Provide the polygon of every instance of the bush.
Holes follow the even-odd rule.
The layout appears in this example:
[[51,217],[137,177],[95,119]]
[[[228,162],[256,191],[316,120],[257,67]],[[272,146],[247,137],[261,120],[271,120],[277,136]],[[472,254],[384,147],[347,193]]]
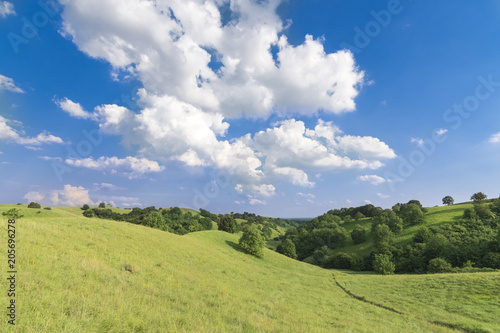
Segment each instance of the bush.
[[431,260],[430,259],[428,266],[428,272],[431,273],[447,273],[452,271],[452,267],[450,263],[448,263],[445,259],[441,258],[435,258]]
[[400,215],[404,222],[405,223],[411,225],[416,225],[423,224],[425,221],[424,211],[422,209],[418,204],[414,203],[409,203],[401,206]]
[[45,207],[44,210],[51,210],[51,207]]
[[265,243],[260,231],[254,227],[249,227],[243,234],[240,239],[239,242],[240,247],[246,252],[255,256],[259,258],[262,258],[264,254],[264,245]]
[[490,252],[483,257],[483,262],[484,266],[491,268],[498,269],[500,269],[500,253]]
[[475,205],[474,206],[474,210],[476,214],[480,219],[487,220],[493,219],[496,217],[494,213],[486,206],[478,204],[477,204]]
[[351,269],[355,271],[361,271],[365,269],[365,263],[363,257],[357,254],[352,254],[351,259]]
[[87,210],[90,209],[89,205],[88,204],[84,204],[81,209],[83,210]]
[[466,210],[465,208],[463,215],[463,219],[470,220],[475,220],[477,219],[477,215],[475,209],[467,208]]
[[391,261],[389,256],[385,254],[376,254],[373,263],[373,268],[377,273],[385,275],[389,275],[394,274],[395,269],[395,265]]
[[30,202],[30,205],[29,203],[28,208],[32,208],[39,209],[41,208],[41,205],[35,202]]
[[286,239],[280,243],[277,248],[277,252],[294,259],[298,258],[297,257],[295,244],[289,239]]
[[388,250],[393,241],[394,236],[392,232],[388,226],[384,224],[380,224],[378,225],[377,225],[373,233],[373,242],[376,249],[380,252],[384,252]]
[[83,216],[84,216],[89,218],[94,217],[94,213],[93,211],[89,209],[90,210],[86,210],[83,212]]
[[227,214],[222,216],[219,220],[218,225],[218,230],[224,231],[230,233],[235,233],[237,228],[236,223],[234,219],[231,215]]
[[351,233],[351,237],[354,243],[354,244],[358,244],[363,243],[366,239],[366,229],[359,225],[356,225],[356,226]]
[[428,228],[424,227],[422,227],[417,231],[413,237],[413,242],[416,243],[426,243],[430,238],[433,234],[432,233]]
[[98,207],[101,208],[106,208],[106,206],[104,202],[101,202]]
[[343,252],[340,252],[333,255],[332,258],[333,267],[331,268],[346,269],[350,269],[351,267],[351,262],[352,258],[351,255]]

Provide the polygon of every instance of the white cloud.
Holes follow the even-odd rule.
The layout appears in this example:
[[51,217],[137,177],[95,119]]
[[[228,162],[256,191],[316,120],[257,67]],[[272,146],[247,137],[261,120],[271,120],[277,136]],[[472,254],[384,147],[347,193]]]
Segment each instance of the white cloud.
[[371,204],[373,203],[369,200],[364,200],[364,203],[367,204]]
[[298,192],[297,195],[301,197],[312,199],[315,199],[316,197],[315,195],[310,193],[306,193]]
[[[354,101],[363,82],[364,73],[358,69],[353,56],[349,51],[325,52],[323,40],[307,35],[303,43],[293,46],[283,34],[287,26],[275,12],[282,0],[255,1],[249,0],[228,1],[224,0],[168,1],[112,0],[74,0],[64,5],[62,34],[73,41],[81,51],[94,58],[104,59],[112,65],[114,78],[135,76],[144,86],[138,92],[138,113],[117,105],[101,105],[94,109],[95,115],[85,111],[80,105],[67,99],[58,103],[65,111],[74,116],[96,120],[102,133],[121,136],[123,144],[128,147],[140,146],[139,155],[165,162],[176,160],[190,166],[211,167],[228,174],[237,191],[267,197],[275,194],[274,183],[284,181],[303,187],[313,187],[315,182],[310,181],[308,173],[347,169],[378,169],[384,165],[382,161],[396,157],[392,149],[378,138],[344,135],[335,125],[319,120],[315,129],[307,129],[302,121],[289,120],[281,122],[266,130],[230,140],[224,139],[229,127],[228,118],[266,118],[274,113],[281,117],[297,114],[313,115],[318,112],[338,114],[355,110]],[[229,5],[229,15],[221,16],[220,6]],[[96,168],[94,160],[78,163]],[[225,16],[232,18],[228,23]]]
[[54,161],[61,162],[63,161],[61,157],[56,157],[42,156],[37,157],[39,158],[46,161]]
[[28,192],[24,197],[28,202],[32,201],[40,203],[44,205],[51,206],[80,206],[84,204],[94,205],[95,203],[90,199],[89,195],[89,191],[84,188],[80,186],[73,186],[69,185],[64,185],[64,190],[55,190],[44,192],[35,192],[37,191]]
[[491,136],[489,140],[490,143],[500,143],[500,132],[498,133],[497,133]]
[[124,189],[113,184],[107,183],[94,183],[93,185],[93,189],[97,191],[104,189],[107,190],[115,190]]
[[416,137],[418,138],[413,138],[413,136],[410,140],[411,143],[415,143],[420,146],[422,146],[424,144],[424,140],[420,138]]
[[377,193],[377,196],[382,199],[386,199],[391,197],[390,196],[382,193]]
[[379,185],[388,181],[384,178],[376,175],[362,175],[364,176],[359,176],[355,179],[359,182],[368,182],[373,185]]
[[164,167],[159,165],[158,162],[149,160],[145,158],[129,157],[121,159],[116,157],[102,157],[95,159],[91,157],[82,159],[68,158],[65,162],[71,166],[91,169],[113,174],[121,174],[129,177],[130,178],[136,178],[141,177],[148,173],[154,173],[163,171]]
[[[11,92],[20,93],[24,93],[24,91],[15,85],[13,79],[7,77],[0,74],[0,90],[6,90]],[[0,3],[0,9],[1,7],[1,1]]]
[[5,1],[0,1],[0,16],[4,18],[10,15],[16,15],[15,8],[14,10],[14,6],[12,3]]
[[67,98],[63,98],[65,99],[55,101],[56,105],[73,117],[83,119],[96,119],[97,115],[95,114],[90,113],[84,110],[80,104],[72,101]]
[[249,204],[253,206],[254,205],[265,205],[268,203],[264,200],[261,200],[253,197],[249,197]]
[[446,129],[441,129],[443,128],[439,129],[436,131],[436,134],[441,135],[443,135],[447,133],[449,131]]
[[25,145],[30,149],[39,150],[39,148],[32,146],[38,146],[44,144],[64,144],[64,141],[60,138],[53,135],[47,132],[40,133],[35,137],[27,137],[21,136],[22,132],[17,131],[7,123],[17,123],[19,122],[9,120],[0,116],[0,140],[12,141],[18,144]]

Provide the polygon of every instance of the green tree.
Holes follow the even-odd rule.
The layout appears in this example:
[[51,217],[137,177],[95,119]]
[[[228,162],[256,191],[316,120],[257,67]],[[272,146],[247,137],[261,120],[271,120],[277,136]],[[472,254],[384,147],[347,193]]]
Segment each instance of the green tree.
[[265,242],[260,231],[256,227],[252,226],[247,229],[240,238],[239,243],[240,247],[246,252],[255,256],[259,258],[262,258],[264,254],[264,250],[263,252]]
[[377,273],[385,275],[390,275],[394,273],[395,269],[395,265],[391,261],[389,255],[383,254],[376,254],[373,263],[373,268]]
[[476,214],[480,219],[484,220],[488,220],[493,219],[496,217],[495,215],[487,206],[479,204],[475,204],[474,206],[474,210]]
[[429,261],[428,268],[428,272],[431,273],[447,273],[452,271],[452,267],[450,263],[449,263],[444,259],[439,257],[433,259]]
[[366,239],[366,229],[359,225],[356,225],[352,232],[351,233],[351,237],[354,243],[354,244],[358,244],[363,243]]
[[143,221],[143,225],[153,228],[161,229],[164,224],[163,218],[161,212],[159,211],[153,211],[146,215]]
[[424,227],[423,227],[418,230],[417,231],[413,237],[414,244],[415,243],[426,243],[433,234],[432,233],[428,228]]
[[90,209],[87,209],[89,210],[85,210],[83,213],[83,216],[86,217],[90,218],[95,216],[94,212]]
[[263,229],[262,228],[262,233],[266,240],[269,240],[271,238],[272,234],[272,229],[268,226],[270,225],[265,225]]
[[450,196],[445,196],[442,200],[443,204],[446,205],[452,205],[454,203],[454,199]]
[[392,232],[389,227],[385,224],[380,224],[378,225],[377,225],[373,233],[373,241],[374,245],[378,252],[386,252],[390,247],[393,241],[394,236]]
[[363,218],[365,218],[365,215],[362,213],[358,211],[354,216],[354,218],[357,222],[358,221]]
[[230,233],[235,233],[236,231],[236,222],[233,217],[232,215],[226,214],[222,216],[221,216],[218,223],[218,230],[224,231]]
[[481,192],[477,192],[472,195],[470,199],[475,202],[477,203],[481,202],[486,199],[487,199],[487,195]]
[[30,202],[30,205],[29,203],[28,208],[32,208],[39,209],[41,208],[41,205],[35,202]]
[[394,234],[399,234],[403,229],[403,222],[401,218],[397,216],[395,212],[392,210],[386,209],[372,219],[372,231],[374,231],[377,225],[382,224],[384,224],[388,226]]
[[101,202],[98,207],[101,208],[106,208],[106,206],[104,202]]
[[477,216],[475,209],[470,208],[466,208],[464,211],[463,215],[463,219],[470,220],[477,220],[478,217]]
[[298,258],[297,257],[295,245],[290,239],[286,239],[280,243],[277,248],[277,252],[294,259]]
[[410,203],[402,206],[400,211],[400,215],[403,220],[403,222],[408,224],[411,225],[416,225],[423,224],[425,221],[425,217],[421,207],[418,205],[414,203]]
[[81,209],[84,210],[88,210],[90,208],[88,204],[84,204]]
[[2,215],[7,217],[9,219],[19,219],[23,217],[24,216],[20,214],[20,210],[13,208],[5,212],[2,212]]

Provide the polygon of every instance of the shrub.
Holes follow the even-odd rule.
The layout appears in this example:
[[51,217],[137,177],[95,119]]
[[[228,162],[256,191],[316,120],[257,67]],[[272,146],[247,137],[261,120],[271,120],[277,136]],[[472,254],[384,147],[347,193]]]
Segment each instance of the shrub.
[[467,208],[466,210],[465,208],[463,215],[463,219],[470,220],[475,220],[477,219],[477,215],[475,209]]
[[422,224],[426,221],[425,220],[424,212],[421,207],[415,203],[409,203],[401,206],[400,215],[405,223],[406,223],[410,225],[417,225]]
[[83,212],[83,216],[90,218],[95,216],[93,211],[89,209],[90,210],[86,210]]
[[366,229],[359,225],[356,225],[356,226],[351,233],[351,237],[354,243],[354,244],[358,244],[363,243],[366,239]]
[[51,210],[51,207],[45,207],[44,210]]
[[431,273],[447,273],[452,271],[452,267],[450,263],[448,263],[445,259],[441,258],[435,258],[431,260],[430,259],[428,266],[428,272]]
[[483,262],[484,266],[491,268],[500,269],[500,253],[490,252],[483,257]]
[[474,206],[474,210],[476,214],[480,219],[487,220],[493,219],[495,218],[495,214],[486,206],[477,204],[475,205]]
[[277,252],[294,259],[298,258],[297,257],[295,244],[289,239],[286,239],[280,243],[277,248]]
[[333,264],[333,268],[344,269],[350,269],[351,267],[351,262],[352,258],[351,255],[343,252],[335,253],[332,257]]
[[249,227],[243,234],[240,239],[239,242],[240,247],[246,252],[255,256],[259,258],[262,258],[264,254],[264,245],[265,243],[260,231],[254,227]]
[[81,209],[83,210],[87,210],[90,209],[89,205],[88,204],[84,204]]
[[106,206],[104,202],[101,202],[98,207],[101,208],[106,208]]
[[7,216],[7,218],[12,219],[18,219],[23,217],[24,216],[20,214],[20,210],[13,208],[5,212],[2,212],[3,217],[4,216]]
[[422,227],[417,231],[413,237],[413,242],[416,243],[426,243],[433,234],[432,233],[428,228],[424,227]]
[[234,219],[231,215],[227,214],[222,216],[219,220],[218,225],[218,230],[224,231],[230,233],[235,233],[237,228],[236,223]]
[[395,267],[394,263],[392,263],[389,256],[385,254],[376,254],[374,258],[373,264],[373,268],[377,273],[385,275],[390,275],[394,273]]
[[389,248],[393,241],[394,236],[392,232],[387,225],[383,224],[378,224],[380,225],[377,225],[373,233],[373,242],[376,249],[380,252],[384,252],[389,249]]
[[361,271],[365,269],[365,263],[363,257],[357,254],[353,254],[351,258],[351,269],[355,271]]
[[35,202],[30,202],[30,205],[29,203],[28,208],[32,208],[39,209],[41,208],[41,205]]

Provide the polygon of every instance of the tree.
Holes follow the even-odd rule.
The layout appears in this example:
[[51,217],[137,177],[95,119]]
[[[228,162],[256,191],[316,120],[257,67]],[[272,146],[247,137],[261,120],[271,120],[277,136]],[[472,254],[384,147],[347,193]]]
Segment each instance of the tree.
[[376,254],[373,263],[373,269],[380,274],[387,275],[393,274],[395,270],[395,265],[391,261],[389,256],[385,254]]
[[92,210],[88,209],[89,210],[85,210],[83,213],[83,216],[90,218],[95,216],[94,212]]
[[386,224],[391,230],[394,234],[399,234],[403,229],[403,222],[401,218],[397,216],[395,212],[392,210],[386,209],[380,213],[375,217],[372,220],[372,231],[374,231],[377,225],[382,224]]
[[485,194],[481,192],[477,192],[472,195],[470,199],[476,203],[479,203],[488,198],[487,197]]
[[262,233],[266,240],[269,240],[271,238],[272,234],[272,229],[268,226],[270,225],[266,225],[262,230]]
[[426,243],[430,238],[433,234],[432,233],[428,228],[424,227],[422,227],[417,231],[413,237],[413,242],[416,243]]
[[486,206],[484,205],[483,205],[478,204],[474,205],[474,210],[476,214],[480,219],[484,220],[488,220],[493,219],[496,217],[494,213]]
[[404,222],[410,225],[416,225],[423,224],[425,221],[425,217],[421,207],[418,205],[414,203],[410,203],[408,204],[402,205],[400,212],[400,215]]
[[358,221],[363,218],[365,218],[365,215],[362,213],[358,211],[354,216],[354,218],[357,222]]
[[30,202],[30,205],[29,203],[28,208],[33,208],[40,209],[41,207],[41,205],[35,202]]
[[106,206],[104,202],[101,202],[98,207],[101,208],[106,208]]
[[445,196],[442,200],[443,204],[446,205],[452,205],[454,203],[454,199],[450,196]]
[[277,248],[277,252],[294,259],[298,258],[297,257],[295,245],[290,239],[286,239],[280,243]]
[[231,215],[227,214],[225,214],[219,219],[218,226],[218,230],[224,231],[230,233],[235,233],[236,231],[236,223],[234,219]]
[[262,258],[264,254],[264,250],[263,252],[265,242],[260,231],[255,227],[251,226],[244,232],[239,241],[239,245],[244,251],[257,257]]
[[375,248],[380,252],[384,252],[387,251],[392,243],[394,236],[392,232],[388,226],[384,224],[380,224],[378,225],[377,225],[373,233],[373,240]]
[[3,216],[7,216],[8,219],[18,219],[23,217],[24,216],[20,214],[20,210],[13,208],[5,212],[2,212],[2,214]]
[[160,229],[163,225],[164,223],[162,215],[160,211],[154,211],[149,213],[149,214],[145,216],[142,224],[149,227],[154,228]]
[[351,237],[354,243],[355,244],[359,244],[365,241],[366,239],[366,229],[359,225],[356,225],[356,226],[351,233]]
[[428,272],[431,273],[445,273],[450,272],[452,271],[452,267],[450,263],[449,263],[444,259],[439,257],[433,259],[429,261],[428,268]]
[[90,209],[89,205],[88,204],[84,204],[81,209],[83,210],[87,210]]

